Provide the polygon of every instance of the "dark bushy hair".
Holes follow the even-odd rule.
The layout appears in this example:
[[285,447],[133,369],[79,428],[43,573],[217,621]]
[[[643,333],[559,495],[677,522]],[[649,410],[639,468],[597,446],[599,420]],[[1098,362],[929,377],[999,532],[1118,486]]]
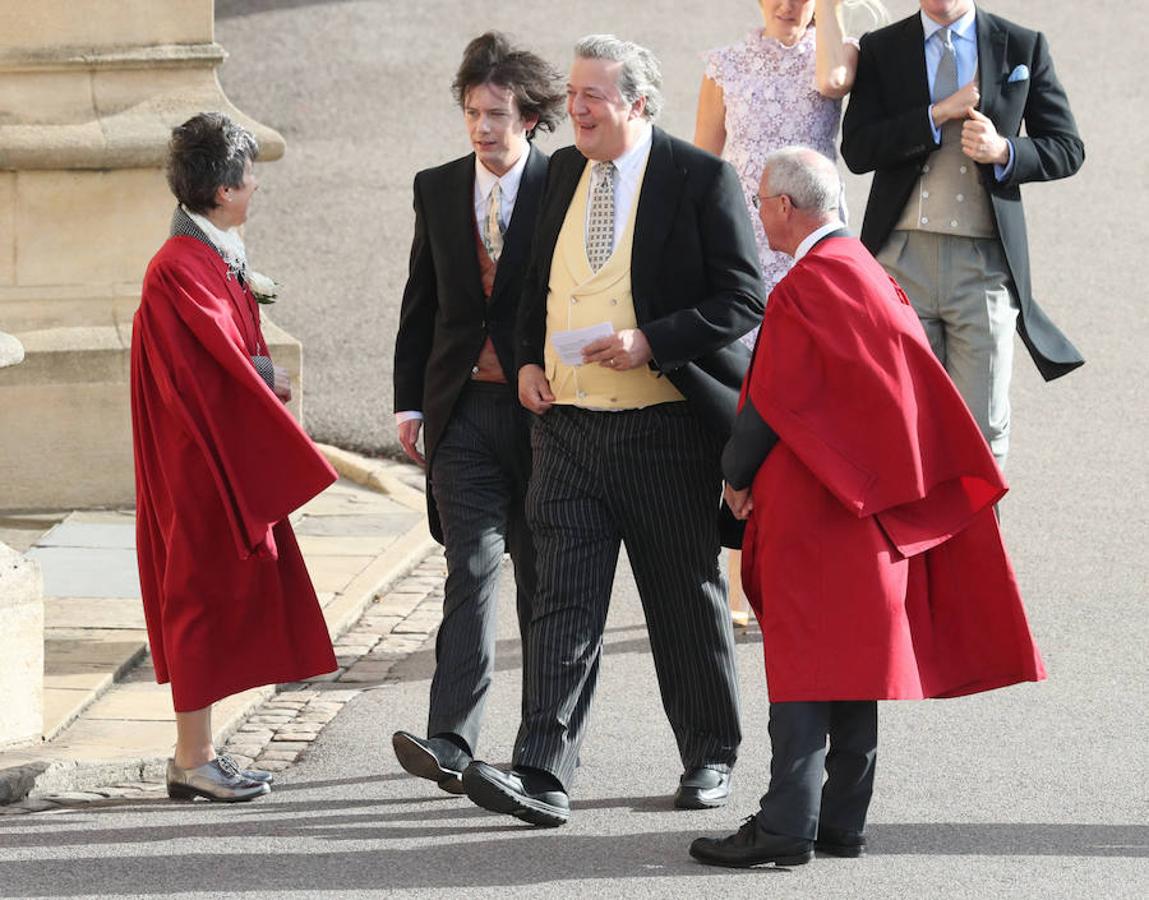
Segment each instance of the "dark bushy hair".
[[202,214],[218,205],[215,199],[216,192],[220,186],[238,187],[242,186],[247,160],[254,161],[259,151],[258,143],[251,133],[220,112],[203,112],[173,129],[169,144],[166,171],[169,187],[179,202],[193,212]]
[[558,71],[538,55],[513,46],[505,34],[491,30],[472,40],[466,48],[452,87],[453,94],[460,107],[464,106],[467,94],[472,88],[489,83],[510,90],[515,98],[520,114],[525,118],[538,117],[537,125],[527,133],[528,140],[533,138],[537,129],[552,132],[565,116],[565,91],[562,87],[562,76]]

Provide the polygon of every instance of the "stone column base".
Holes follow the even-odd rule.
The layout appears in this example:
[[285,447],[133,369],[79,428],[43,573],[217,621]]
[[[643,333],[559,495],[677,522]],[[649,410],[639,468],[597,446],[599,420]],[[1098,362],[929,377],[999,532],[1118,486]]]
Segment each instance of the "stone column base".
[[0,544],[0,636],[0,683],[4,691],[4,699],[0,706],[0,748],[41,740],[43,726],[44,613],[40,573],[36,563],[4,545]]
[[[121,508],[134,505],[135,487],[131,434],[129,370],[130,322],[114,326],[60,327],[18,333],[27,353],[23,364],[0,371],[0,411],[4,411],[0,437],[0,511],[60,509]],[[298,418],[301,414],[301,343],[265,318],[263,328],[273,359],[291,373],[293,398],[289,408]]]

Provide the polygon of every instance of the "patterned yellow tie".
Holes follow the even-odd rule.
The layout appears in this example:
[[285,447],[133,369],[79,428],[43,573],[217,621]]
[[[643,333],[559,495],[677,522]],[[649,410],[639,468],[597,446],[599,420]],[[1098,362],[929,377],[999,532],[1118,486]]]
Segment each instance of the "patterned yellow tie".
[[594,163],[592,171],[594,182],[586,234],[586,248],[587,258],[592,270],[596,273],[603,267],[613,252],[614,236],[614,175],[615,167],[612,161]]
[[489,195],[487,213],[483,238],[484,245],[492,261],[497,262],[503,248],[503,228],[500,220],[501,206],[501,185],[497,180]]

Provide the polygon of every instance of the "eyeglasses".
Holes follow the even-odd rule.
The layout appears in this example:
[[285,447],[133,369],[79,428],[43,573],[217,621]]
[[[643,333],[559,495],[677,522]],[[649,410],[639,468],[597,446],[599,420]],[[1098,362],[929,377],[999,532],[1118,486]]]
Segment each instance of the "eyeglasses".
[[785,195],[781,193],[765,196],[758,194],[754,195],[751,199],[752,204],[756,210],[760,208],[762,201],[776,198]]

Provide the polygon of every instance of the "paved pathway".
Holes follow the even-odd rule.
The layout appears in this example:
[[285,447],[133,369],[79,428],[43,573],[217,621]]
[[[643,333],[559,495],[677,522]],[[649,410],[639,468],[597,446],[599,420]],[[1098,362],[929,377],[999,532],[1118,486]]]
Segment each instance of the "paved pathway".
[[[147,644],[136,564],[133,512],[77,512],[56,517],[10,517],[0,520],[3,535],[34,546],[27,553],[39,563],[43,576],[46,615],[44,717],[45,743],[0,752],[0,803],[38,794],[96,787],[160,771],[174,741],[174,721],[168,685],[157,685],[146,657]],[[369,486],[342,479],[291,516],[331,634],[339,640],[340,670],[318,681],[330,681],[348,674],[345,670],[392,630],[412,627],[406,620],[427,595],[389,594],[375,604],[375,594],[415,566],[436,546],[426,532],[421,474],[414,467],[387,462],[375,463],[330,447],[325,451],[341,470]],[[220,743],[275,691],[265,686],[234,695],[216,705],[212,722]],[[295,703],[296,720],[306,712],[320,718],[333,698],[280,697],[273,700],[278,715]],[[271,734],[260,743],[248,740],[239,744],[240,756],[260,757]],[[410,649],[411,638],[399,634],[391,649]],[[424,635],[434,625],[424,617],[420,625]],[[425,575],[440,571],[430,560]],[[284,753],[296,748],[276,746],[273,752]],[[265,762],[283,762],[283,756],[265,758]],[[345,631],[357,628],[349,643]],[[33,527],[48,531],[36,536]]]
[[[871,817],[872,856],[858,861],[821,860],[791,871],[718,872],[695,864],[685,854],[692,836],[728,831],[755,808],[768,766],[760,644],[752,631],[739,642],[738,659],[744,693],[746,739],[729,810],[674,812],[668,799],[679,773],[670,734],[659,707],[650,655],[632,582],[624,562],[608,627],[603,679],[579,773],[572,824],[557,830],[539,830],[489,814],[400,772],[387,740],[393,729],[421,727],[434,651],[429,642],[404,661],[362,672],[371,678],[267,798],[239,807],[171,803],[143,796],[0,820],[0,896],[361,897],[400,891],[415,896],[585,896],[595,891],[607,896],[948,897],[1133,898],[1149,888],[1149,828],[1132,758],[1113,760],[1109,721],[1097,717],[1089,740],[1076,740],[1066,727],[1083,698],[1075,684],[1065,679],[957,701],[884,705],[878,784]],[[504,584],[497,676],[481,751],[494,762],[505,762],[517,724],[519,663],[509,585]],[[1056,641],[1047,641],[1046,651],[1064,652]]]
[[[400,774],[386,741],[393,728],[418,728],[425,714],[430,647],[388,671],[383,682],[352,700],[269,798],[239,809],[142,801],[0,820],[0,896],[25,896],[365,896],[398,889],[422,896],[521,894],[644,896],[710,892],[739,896],[1141,897],[1149,893],[1149,772],[1145,754],[1149,567],[1147,404],[1149,323],[1137,249],[1149,242],[1149,221],[1133,213],[1147,205],[1143,153],[1145,88],[1128,64],[1142,55],[1145,24],[1136,3],[1102,9],[1059,0],[994,0],[992,10],[1046,30],[1087,142],[1089,162],[1071,181],[1026,188],[1038,296],[1090,359],[1084,370],[1046,386],[1019,355],[1005,532],[1051,677],[1048,682],[957,701],[884,705],[877,793],[872,811],[873,856],[859,862],[822,860],[790,873],[716,873],[690,863],[684,847],[699,831],[725,832],[753,808],[768,768],[760,650],[752,639],[739,646],[747,736],[730,811],[675,814],[666,801],[677,776],[631,581],[624,574],[611,616],[607,663],[569,827],[542,833],[487,815]],[[220,0],[219,40],[234,54],[221,76],[238,105],[285,131],[289,156],[262,171],[264,185],[250,230],[253,260],[288,285],[276,314],[308,347],[309,415],[321,435],[371,447],[390,445],[389,356],[410,228],[410,178],[415,169],[466,151],[446,88],[464,40],[490,25],[506,28],[561,62],[578,34],[608,28],[651,44],[667,64],[668,128],[689,135],[701,49],[733,39],[756,19],[755,3],[587,1],[574,6],[511,0],[484,8],[454,0],[401,4],[376,0]],[[483,753],[505,761],[516,728],[518,661],[509,614],[504,616],[502,654]],[[851,207],[862,212],[864,180],[849,180]]]

